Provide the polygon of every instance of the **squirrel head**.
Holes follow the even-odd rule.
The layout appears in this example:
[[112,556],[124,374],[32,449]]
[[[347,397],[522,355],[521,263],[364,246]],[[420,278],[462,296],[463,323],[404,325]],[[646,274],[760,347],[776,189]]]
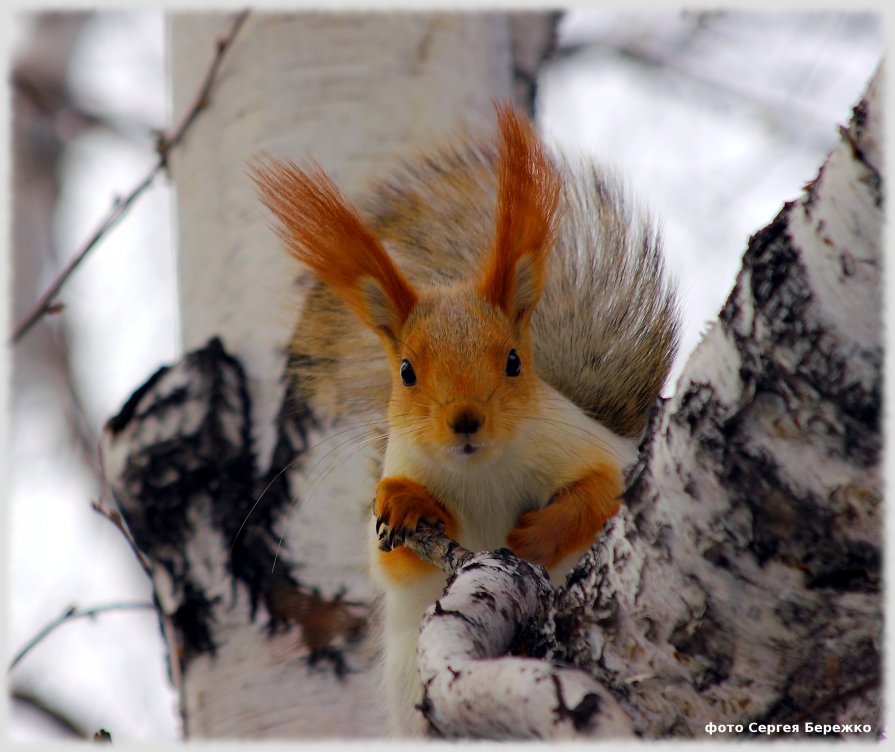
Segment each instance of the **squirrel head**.
[[535,412],[539,382],[534,370],[529,325],[543,288],[547,263],[555,237],[560,186],[559,176],[529,124],[506,106],[498,106],[497,204],[494,239],[479,276],[447,288],[417,289],[412,286],[356,211],[318,166],[306,172],[289,161],[254,167],[253,176],[263,201],[279,220],[278,232],[292,255],[311,269],[382,341],[392,367],[391,434],[401,433],[433,454],[469,459],[497,455],[515,433],[517,425]]

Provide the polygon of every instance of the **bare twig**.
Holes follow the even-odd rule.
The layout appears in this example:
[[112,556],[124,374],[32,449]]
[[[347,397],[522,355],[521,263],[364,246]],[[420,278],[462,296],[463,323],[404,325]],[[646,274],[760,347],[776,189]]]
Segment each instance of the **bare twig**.
[[76,102],[71,100],[56,79],[46,80],[39,74],[35,74],[28,70],[26,66],[18,66],[11,72],[10,81],[12,89],[21,97],[43,118],[48,122],[61,141],[66,142],[84,130],[95,127],[102,127],[120,133],[124,131],[100,114],[87,111]]
[[177,129],[168,137],[160,139],[157,149],[163,163],[167,162],[168,153],[179,144],[190,127],[201,111],[205,109],[209,103],[212,86],[216,80],[219,67],[227,51],[232,44],[238,32],[249,14],[249,10],[245,9],[236,15],[229,31],[226,35],[218,40],[216,53],[206,74],[204,81],[192,106]]
[[193,104],[179,126],[168,135],[161,138],[157,146],[158,159],[141,181],[123,198],[117,196],[111,209],[90,238],[69,261],[43,294],[32,309],[15,328],[10,339],[12,344],[16,343],[45,315],[54,310],[54,302],[62,287],[78,266],[99,242],[120,220],[128,211],[132,205],[152,183],[159,172],[166,169],[170,153],[181,142],[199,114],[208,105],[211,91],[223,59],[248,15],[248,9],[236,15],[227,34],[217,41],[216,52]]
[[21,648],[12,660],[8,668],[7,673],[11,672],[24,657],[43,640],[64,623],[77,618],[94,617],[99,614],[110,611],[156,609],[152,603],[144,602],[122,602],[102,605],[80,610],[73,605],[65,609],[62,614],[48,624]]
[[421,520],[414,531],[406,534],[400,543],[425,561],[448,573],[452,574],[471,553],[447,536],[440,530],[426,522]]
[[14,701],[25,705],[40,713],[44,719],[48,720],[58,729],[68,735],[82,740],[87,738],[88,731],[66,712],[54,706],[45,698],[25,689],[10,689],[10,698]]

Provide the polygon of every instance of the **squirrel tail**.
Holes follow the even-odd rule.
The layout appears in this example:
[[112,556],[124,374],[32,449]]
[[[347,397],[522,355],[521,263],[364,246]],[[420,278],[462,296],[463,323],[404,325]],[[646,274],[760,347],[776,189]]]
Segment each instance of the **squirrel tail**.
[[535,361],[542,378],[593,417],[622,436],[636,437],[642,433],[649,413],[671,369],[680,338],[680,316],[677,288],[666,272],[660,232],[648,214],[634,209],[620,181],[599,166],[582,160],[559,159],[564,185],[562,200],[563,215],[545,291],[532,322],[532,340],[536,344]]

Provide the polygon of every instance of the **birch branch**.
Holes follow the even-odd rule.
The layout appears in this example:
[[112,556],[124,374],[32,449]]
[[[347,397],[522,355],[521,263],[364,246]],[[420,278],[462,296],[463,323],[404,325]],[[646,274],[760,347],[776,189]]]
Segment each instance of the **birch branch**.
[[422,712],[438,733],[444,737],[521,738],[557,739],[590,736],[602,738],[631,735],[630,721],[609,693],[586,673],[573,668],[557,666],[536,658],[506,657],[513,651],[525,650],[537,640],[550,614],[553,592],[545,571],[522,560],[506,550],[473,554],[424,521],[404,539],[404,545],[424,560],[453,575],[442,598],[429,609],[423,621],[419,643],[419,660],[424,689]]
[[421,520],[414,531],[408,532],[401,544],[416,554],[419,558],[449,574],[454,574],[465,561],[473,556],[472,552],[464,548],[450,538],[437,528]]
[[21,648],[12,659],[6,673],[12,672],[19,663],[39,644],[62,625],[72,620],[82,618],[94,618],[100,614],[115,611],[140,610],[154,610],[156,605],[146,602],[124,602],[107,604],[80,609],[73,605],[66,608],[63,612],[44,627]]
[[419,642],[419,661],[424,694],[421,711],[438,733],[447,738],[470,737],[502,739],[524,738],[559,739],[585,736],[603,738],[632,736],[630,721],[610,693],[582,670],[554,665],[536,658],[505,657],[510,650],[536,640],[552,604],[552,590],[546,572],[521,560],[506,550],[468,555],[458,565],[443,597],[430,608],[423,620]]

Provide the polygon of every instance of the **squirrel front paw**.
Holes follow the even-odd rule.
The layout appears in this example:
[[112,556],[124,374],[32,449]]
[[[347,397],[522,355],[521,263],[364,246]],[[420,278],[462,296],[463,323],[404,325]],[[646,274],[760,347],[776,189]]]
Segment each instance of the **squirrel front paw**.
[[381,551],[387,552],[402,545],[407,534],[415,530],[419,521],[424,520],[442,530],[453,538],[453,518],[431,495],[424,486],[403,476],[395,476],[381,479],[377,486],[374,510],[376,517],[376,532],[379,538]]
[[564,516],[552,504],[546,507],[525,513],[520,517],[516,526],[507,536],[507,543],[511,551],[517,556],[531,563],[541,565],[548,569],[563,559],[563,537],[568,533],[565,529]]
[[560,490],[547,506],[522,514],[515,528],[507,535],[507,543],[513,553],[529,562],[542,565],[549,570],[570,554],[591,545],[599,532],[607,522],[619,510],[620,475],[613,467],[589,474],[580,480]]

